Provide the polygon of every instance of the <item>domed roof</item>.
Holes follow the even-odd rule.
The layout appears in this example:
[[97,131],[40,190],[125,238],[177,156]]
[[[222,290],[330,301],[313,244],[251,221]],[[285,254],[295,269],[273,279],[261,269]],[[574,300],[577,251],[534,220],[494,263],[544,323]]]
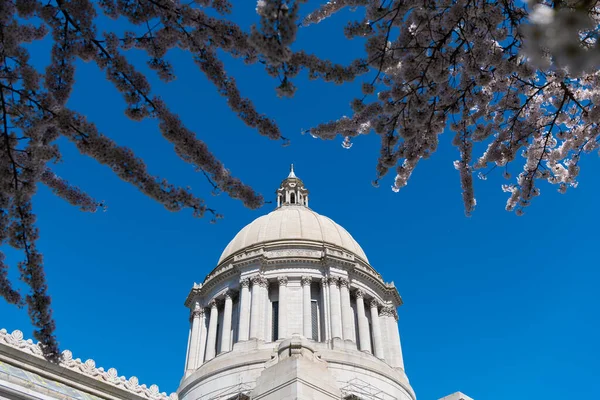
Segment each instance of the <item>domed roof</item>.
[[331,244],[346,249],[368,262],[366,255],[360,246],[346,230],[329,218],[315,212],[304,205],[299,204],[281,206],[267,215],[261,216],[243,228],[233,239],[224,250],[219,260],[219,264],[231,255],[243,249],[260,243],[283,240],[291,240],[296,239]]

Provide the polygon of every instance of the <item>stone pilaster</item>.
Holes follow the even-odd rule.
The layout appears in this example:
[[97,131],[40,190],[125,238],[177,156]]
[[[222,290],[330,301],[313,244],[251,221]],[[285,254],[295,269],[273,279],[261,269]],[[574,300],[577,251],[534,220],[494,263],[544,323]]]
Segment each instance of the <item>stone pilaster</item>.
[[231,327],[233,312],[233,299],[232,301],[233,292],[229,291],[225,293],[224,313],[223,318],[223,323],[220,347],[220,352],[227,352],[231,350]]
[[188,365],[190,353],[191,338],[192,330],[192,318],[190,314],[189,328],[188,333],[188,339],[186,351],[186,355],[184,367],[184,375],[187,376]]
[[364,294],[362,290],[358,289],[355,294],[356,296],[356,302],[357,314],[359,337],[359,346],[360,350],[367,353],[371,353],[371,346],[370,339],[368,322],[365,311],[364,302]]
[[352,310],[350,302],[349,285],[348,279],[344,278],[340,278],[339,282],[340,286],[341,306],[342,318],[343,336],[344,340],[354,341],[355,337],[353,333],[353,321]]
[[259,322],[260,317],[261,297],[260,283],[263,277],[256,275],[251,278],[252,286],[251,310],[250,315],[250,339],[259,339],[260,320]]
[[393,307],[387,306],[383,306],[380,311],[379,317],[381,325],[382,334],[384,351],[384,355],[385,360],[390,366],[394,366],[394,362],[396,354],[395,353],[394,339],[392,329],[393,328],[392,323],[393,319],[392,315],[393,311]]
[[287,306],[287,290],[288,278],[285,276],[279,276],[278,279],[279,288],[278,311],[278,339],[282,339],[286,338],[288,334],[287,329],[287,319],[288,315]]
[[302,293],[303,327],[303,335],[308,339],[312,339],[312,326],[311,303],[311,286],[312,278],[309,276],[302,276],[301,281],[302,289]]
[[265,341],[266,337],[267,323],[266,315],[267,311],[267,307],[269,303],[268,293],[268,289],[269,283],[267,279],[261,276],[260,285],[260,311],[259,320],[258,339]]
[[330,318],[329,317],[330,311],[328,291],[329,289],[326,276],[321,279],[321,294],[322,304],[321,308],[323,311],[323,322],[324,330],[323,328],[324,340],[326,341],[330,340],[331,336]]
[[338,284],[338,278],[330,277],[329,279],[330,307],[331,333],[332,339],[337,338],[342,339],[341,313],[340,300],[340,290]]
[[200,342],[201,318],[204,312],[197,303],[196,308],[190,312],[191,326],[191,331],[189,347],[189,351],[187,359],[186,371],[192,371],[196,369],[200,363],[198,360],[198,350]]
[[398,315],[396,309],[393,307],[386,307],[382,312],[382,316],[385,312],[387,323],[388,335],[387,333],[389,351],[391,355],[389,364],[395,368],[404,369],[403,357],[402,355],[401,344],[398,326]]
[[384,359],[384,350],[382,341],[382,337],[378,309],[379,304],[377,300],[373,299],[370,303],[371,318],[373,338],[374,354],[378,359]]
[[245,341],[249,339],[250,319],[250,280],[247,278],[245,278],[240,281],[240,303],[239,310],[240,308],[239,316],[238,341]]
[[203,363],[205,359],[205,354],[206,350],[208,329],[207,328],[207,314],[204,308],[201,308],[202,312],[200,316],[200,327],[199,344],[197,353],[197,357],[196,368],[200,367]]
[[206,354],[205,358],[207,362],[208,361],[214,358],[216,354],[217,325],[218,323],[218,311],[217,304],[216,300],[212,300],[209,304],[210,310],[210,316],[207,341]]

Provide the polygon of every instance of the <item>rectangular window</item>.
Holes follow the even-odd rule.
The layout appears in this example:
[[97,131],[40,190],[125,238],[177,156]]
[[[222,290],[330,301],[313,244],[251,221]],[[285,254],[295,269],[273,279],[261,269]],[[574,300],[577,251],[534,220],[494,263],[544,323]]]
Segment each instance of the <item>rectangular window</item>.
[[278,338],[278,309],[279,309],[278,305],[278,301],[273,301],[272,304],[272,331],[271,329],[272,335],[272,340],[273,342],[277,340]]
[[318,335],[319,327],[318,320],[319,322],[318,313],[318,304],[316,300],[312,300],[311,303],[311,309],[312,331],[312,339],[316,341],[318,341]]

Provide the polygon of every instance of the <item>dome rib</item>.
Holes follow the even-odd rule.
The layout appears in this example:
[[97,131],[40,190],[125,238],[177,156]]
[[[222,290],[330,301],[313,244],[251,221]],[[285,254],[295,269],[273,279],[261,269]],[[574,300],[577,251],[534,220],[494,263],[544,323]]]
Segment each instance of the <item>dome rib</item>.
[[280,240],[305,240],[331,244],[346,249],[368,262],[366,255],[360,246],[344,228],[329,218],[321,215],[303,206],[287,206],[278,208],[266,215],[260,217],[244,227],[231,241],[225,248],[219,260],[219,264],[230,256],[248,247],[265,242],[272,242]]

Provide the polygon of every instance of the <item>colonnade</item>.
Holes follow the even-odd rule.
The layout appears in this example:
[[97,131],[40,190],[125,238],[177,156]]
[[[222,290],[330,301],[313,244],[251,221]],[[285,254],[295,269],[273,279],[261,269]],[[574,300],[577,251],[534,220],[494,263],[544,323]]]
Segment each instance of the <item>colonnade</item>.
[[[355,342],[358,336],[357,348],[361,351],[371,354],[396,368],[404,368],[395,307],[382,305],[375,298],[367,299],[364,292],[360,289],[354,290],[353,294],[356,301],[355,311],[351,304],[351,290],[349,280],[343,277],[322,277],[321,282],[320,304],[319,309],[325,326],[321,327],[321,341],[325,342],[334,339]],[[285,276],[279,276],[276,281],[270,282],[261,274],[240,280],[238,312],[237,341],[246,341],[250,339],[270,341],[266,336],[267,313],[271,311],[269,297],[269,284],[277,284],[279,289],[277,328],[277,339],[287,338],[290,333],[290,316],[302,319],[301,330],[305,337],[312,338],[313,328],[311,287],[314,278],[310,276],[300,277],[301,297],[297,314],[290,314],[291,308],[295,305],[289,306],[288,285],[289,279]],[[221,334],[219,352],[227,352],[232,350],[232,318],[234,310],[233,303],[234,292],[228,291],[217,299],[211,299],[206,309],[196,302],[190,316],[191,325],[186,362],[186,373],[190,373],[204,363],[217,356],[217,333]],[[368,300],[370,324],[365,304]],[[220,317],[222,322],[221,330],[217,327]],[[219,315],[221,308],[223,315]]]

